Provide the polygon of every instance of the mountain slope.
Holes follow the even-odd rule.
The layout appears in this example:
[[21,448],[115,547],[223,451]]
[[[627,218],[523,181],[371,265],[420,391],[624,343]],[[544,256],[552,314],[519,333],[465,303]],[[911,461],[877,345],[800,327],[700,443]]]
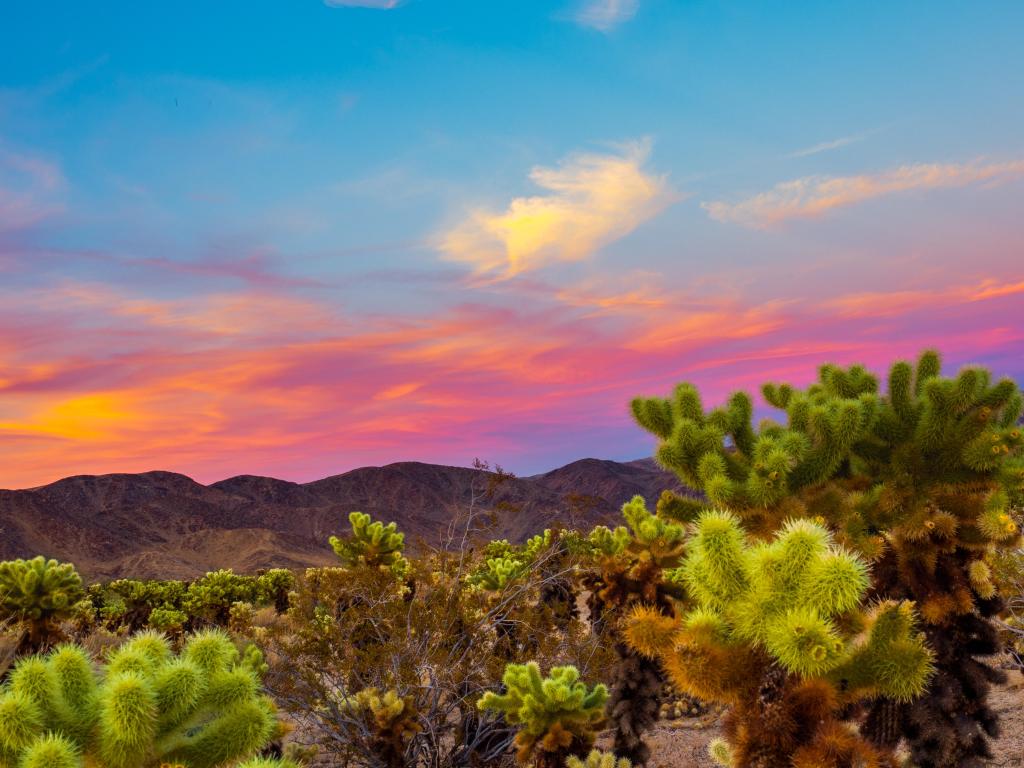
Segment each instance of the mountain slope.
[[586,525],[614,521],[622,503],[638,493],[653,503],[664,488],[679,488],[676,479],[648,460],[623,463],[586,458],[539,476],[506,479],[475,469],[408,462],[359,469],[304,484],[244,474],[204,486],[183,475],[167,472],[71,477],[30,490],[0,490],[0,559],[43,555],[74,562],[86,578],[135,577],[190,578],[216,568],[229,567],[241,572],[276,566],[298,567],[335,562],[326,539],[347,530],[347,513],[358,509],[380,519],[397,522],[412,547],[443,546],[447,539],[460,538],[468,523],[480,537],[520,540],[558,521]]

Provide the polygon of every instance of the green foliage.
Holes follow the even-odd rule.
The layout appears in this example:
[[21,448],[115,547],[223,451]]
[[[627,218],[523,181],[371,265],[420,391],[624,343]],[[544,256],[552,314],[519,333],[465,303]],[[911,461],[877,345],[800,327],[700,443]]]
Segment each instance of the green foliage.
[[190,637],[179,657],[173,654],[164,636],[143,632],[112,652],[98,671],[84,648],[64,644],[46,655],[23,658],[13,669],[0,695],[0,764],[15,766],[55,766],[71,768],[100,765],[106,768],[154,768],[164,763],[182,763],[192,768],[211,768],[242,758],[266,744],[275,733],[276,721],[272,702],[260,692],[259,653],[241,654],[227,636],[213,630]]
[[0,619],[25,624],[28,630],[30,649],[37,649],[46,642],[48,636],[57,633],[57,623],[71,616],[74,606],[84,595],[81,578],[72,564],[62,564],[55,560],[40,556],[30,560],[19,559],[0,563]]
[[608,697],[607,688],[600,683],[589,690],[579,679],[579,671],[573,666],[554,667],[547,678],[542,677],[539,666],[534,662],[524,664],[508,664],[503,677],[505,691],[501,693],[487,692],[479,702],[480,709],[500,712],[509,723],[520,727],[516,740],[518,760],[526,764],[533,757],[538,765],[562,765],[565,756],[572,754],[582,755],[594,742],[595,729],[603,719],[603,709]]
[[404,534],[397,531],[397,524],[393,522],[386,525],[378,521],[373,521],[369,515],[361,512],[353,512],[348,515],[352,533],[344,539],[334,536],[329,539],[330,545],[345,567],[355,567],[362,566],[388,569],[401,577],[408,568],[408,563],[402,554],[404,547]]

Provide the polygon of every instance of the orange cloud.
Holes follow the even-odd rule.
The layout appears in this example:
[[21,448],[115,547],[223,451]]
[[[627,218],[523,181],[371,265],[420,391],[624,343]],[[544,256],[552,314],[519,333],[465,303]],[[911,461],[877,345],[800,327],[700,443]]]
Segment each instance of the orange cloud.
[[833,210],[854,205],[876,198],[907,191],[962,187],[985,182],[995,183],[1024,176],[1024,160],[999,163],[985,163],[978,161],[962,164],[916,164],[903,166],[876,174],[841,177],[810,176],[780,183],[770,190],[736,203],[719,201],[702,203],[702,207],[714,220],[756,228],[769,228],[791,219],[819,217]]
[[642,169],[650,151],[649,142],[632,142],[614,154],[579,154],[571,156],[556,168],[535,167],[530,173],[530,180],[551,194],[515,198],[503,213],[476,209],[467,219],[439,237],[439,247],[446,258],[471,265],[477,273],[506,278],[556,262],[584,260],[604,246],[623,237],[659,213],[676,198],[664,177],[651,174]]
[[961,304],[1008,297],[1024,293],[1024,282],[1007,283],[989,279],[973,285],[951,287],[935,290],[867,292],[843,295],[822,303],[822,308],[845,318],[889,317],[901,315],[914,311],[944,305]]

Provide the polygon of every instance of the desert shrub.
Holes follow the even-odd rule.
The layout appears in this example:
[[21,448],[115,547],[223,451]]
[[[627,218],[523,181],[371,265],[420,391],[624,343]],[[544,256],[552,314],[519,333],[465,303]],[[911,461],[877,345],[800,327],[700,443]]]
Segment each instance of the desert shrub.
[[62,645],[45,656],[25,657],[14,667],[0,696],[0,761],[25,768],[82,768],[98,764],[108,768],[153,768],[165,764],[184,764],[192,768],[212,768],[238,761],[262,748],[278,731],[274,706],[260,690],[261,656],[250,649],[243,655],[224,634],[208,631],[190,638],[180,655],[173,654],[167,640],[155,633],[142,633],[111,653],[97,670],[94,660],[78,645]]
[[81,578],[72,564],[65,564],[40,556],[30,560],[19,559],[0,563],[0,621],[7,621],[24,630],[24,637],[19,649],[19,653],[31,653],[42,649],[61,638],[60,622],[70,617],[76,604],[84,595]]
[[[501,764],[510,749],[515,731],[500,717],[478,711],[477,700],[501,678],[508,656],[498,627],[510,617],[520,629],[515,634],[535,638],[535,658],[549,665],[568,661],[587,671],[608,666],[608,654],[578,620],[565,629],[552,621],[550,612],[532,610],[542,585],[539,567],[497,590],[467,588],[467,574],[474,569],[461,552],[437,552],[409,561],[405,580],[397,580],[389,567],[310,568],[296,586],[286,626],[270,628],[266,643],[271,669],[267,685],[303,733],[312,734],[324,753],[342,764],[372,768]],[[378,730],[379,720],[367,717],[377,699],[380,713],[399,709],[397,720]],[[410,600],[409,583],[415,584],[415,598]],[[362,696],[372,706],[358,705]]]

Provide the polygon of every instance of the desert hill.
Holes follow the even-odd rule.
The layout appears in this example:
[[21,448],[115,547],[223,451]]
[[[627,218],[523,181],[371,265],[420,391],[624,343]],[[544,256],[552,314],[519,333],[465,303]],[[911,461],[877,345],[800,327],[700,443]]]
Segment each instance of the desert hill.
[[0,559],[44,555],[75,563],[86,578],[133,577],[189,578],[222,566],[245,572],[268,567],[297,567],[335,562],[326,540],[331,535],[346,532],[348,512],[359,509],[385,521],[395,520],[413,546],[440,546],[453,526],[460,536],[470,509],[477,511],[473,526],[482,537],[520,540],[558,521],[585,525],[614,521],[622,503],[638,493],[653,503],[664,488],[679,488],[677,480],[647,459],[625,463],[585,458],[541,475],[509,479],[492,488],[496,475],[476,469],[407,462],[363,468],[304,484],[245,474],[203,486],[184,475],[168,472],[72,476],[38,488],[0,491]]

